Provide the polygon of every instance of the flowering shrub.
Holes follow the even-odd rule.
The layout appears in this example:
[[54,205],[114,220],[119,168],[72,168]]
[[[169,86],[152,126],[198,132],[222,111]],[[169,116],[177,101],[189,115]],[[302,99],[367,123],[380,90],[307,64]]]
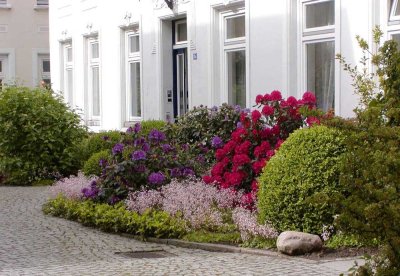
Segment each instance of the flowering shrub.
[[235,224],[238,228],[240,232],[242,240],[246,241],[258,236],[259,237],[270,239],[278,237],[278,232],[271,227],[267,225],[260,225],[257,221],[257,217],[256,213],[250,210],[238,207],[234,209],[232,214],[232,218]]
[[215,183],[222,188],[232,188],[236,190],[243,190],[247,193],[242,197],[242,202],[248,206],[252,206],[258,187],[256,179],[260,174],[263,168],[290,133],[303,126],[318,123],[317,117],[305,116],[301,114],[313,114],[309,111],[316,111],[316,97],[310,92],[305,92],[301,101],[291,96],[286,100],[282,99],[280,91],[274,91],[270,94],[260,95],[256,96],[256,106],[258,108],[250,113],[242,112],[236,130],[232,133],[229,141],[221,148],[217,149],[215,155],[217,162],[212,168],[211,173],[203,178],[206,183]]
[[166,127],[166,133],[178,143],[189,143],[195,145],[192,149],[198,154],[204,155],[205,159],[210,162],[215,160],[214,151],[222,146],[229,139],[232,132],[236,127],[242,109],[238,106],[231,106],[227,104],[223,104],[222,106],[209,108],[203,106],[197,107],[180,117],[176,123],[170,124]]
[[240,199],[240,194],[227,189],[220,191],[217,187],[205,184],[202,180],[194,179],[185,181],[181,182],[174,180],[168,185],[162,187],[159,191],[151,190],[143,190],[131,193],[126,203],[129,209],[136,211],[141,214],[148,209],[160,209],[168,213],[173,216],[180,216],[189,223],[192,229],[211,228],[220,227],[224,225],[224,214],[230,209],[237,205]]
[[80,171],[77,176],[70,176],[69,178],[65,178],[55,182],[55,184],[49,188],[50,196],[51,198],[55,198],[60,194],[66,198],[71,199],[81,199],[85,196],[82,190],[88,189],[93,182],[98,178],[92,176],[91,178],[84,176]]
[[112,148],[112,157],[108,160],[99,160],[102,167],[102,174],[99,180],[99,188],[98,199],[112,203],[125,199],[130,191],[138,191],[142,185],[152,189],[160,188],[160,186],[170,182],[171,178],[182,178],[199,175],[203,171],[204,159],[193,154],[188,144],[178,144],[174,141],[168,138],[165,133],[156,129],[151,130],[147,136],[143,136],[141,130],[141,126],[139,123],[128,129],[122,140]]

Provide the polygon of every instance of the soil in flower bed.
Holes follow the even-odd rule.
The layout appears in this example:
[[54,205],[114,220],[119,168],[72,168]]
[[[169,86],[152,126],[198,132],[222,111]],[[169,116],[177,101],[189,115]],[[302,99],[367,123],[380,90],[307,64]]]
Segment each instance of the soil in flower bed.
[[325,260],[343,258],[356,257],[363,256],[366,254],[370,255],[374,255],[378,253],[378,248],[374,247],[366,247],[354,248],[346,247],[335,249],[324,247],[321,251],[299,256],[297,257],[301,257],[313,260]]

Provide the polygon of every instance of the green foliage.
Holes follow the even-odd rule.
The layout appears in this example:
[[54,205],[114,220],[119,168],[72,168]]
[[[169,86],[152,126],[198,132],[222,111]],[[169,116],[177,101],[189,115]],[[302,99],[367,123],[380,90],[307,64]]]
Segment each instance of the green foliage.
[[206,153],[206,158],[210,161],[214,160],[214,151],[207,151],[212,148],[211,143],[212,138],[216,136],[220,137],[225,142],[229,140],[231,134],[236,128],[237,122],[238,124],[241,110],[240,107],[234,107],[224,103],[221,107],[208,108],[203,106],[198,107],[194,107],[191,111],[180,117],[176,123],[167,125],[164,132],[179,143],[184,144],[186,143],[200,145],[197,147],[199,150],[198,154],[202,154]]
[[330,198],[341,191],[338,186],[339,178],[339,159],[345,150],[342,133],[321,125],[307,129],[301,129],[294,132],[283,144],[275,156],[270,159],[259,179],[260,187],[258,196],[260,217],[261,221],[270,223],[277,231],[295,230],[318,234],[322,232],[323,225],[331,225],[336,212],[330,204]]
[[195,231],[188,233],[181,239],[193,242],[206,243],[213,243],[234,244],[238,244],[241,242],[241,238],[240,233],[236,231],[232,232],[211,232],[203,230],[197,230],[199,231]]
[[97,204],[90,200],[84,201],[76,201],[67,199],[60,196],[48,202],[43,206],[43,213],[77,221],[87,226],[95,227],[108,232],[112,232],[127,233],[144,237],[171,238],[176,238],[180,237],[186,233],[186,226],[185,222],[179,219],[172,217],[167,212],[153,210],[149,210],[141,215],[135,212],[128,211],[123,203],[114,205],[102,204]]
[[261,249],[267,249],[276,248],[276,243],[277,239],[269,239],[257,236],[246,241],[242,244],[239,246],[244,247]]
[[70,110],[60,97],[48,90],[40,89],[33,89],[22,87],[6,87],[0,93],[0,151],[2,156],[0,160],[0,170],[5,184],[11,184],[28,185],[37,180],[52,178],[59,175],[69,175],[77,172],[81,165],[83,156],[80,145],[86,134],[86,129],[82,126],[79,115]]
[[165,121],[157,120],[146,120],[148,121],[143,121],[139,124],[141,124],[141,132],[143,136],[148,136],[151,130],[155,129],[160,130],[161,130],[167,125]]
[[83,168],[83,172],[86,176],[97,175],[95,176],[100,176],[102,172],[102,168],[100,165],[100,160],[104,160],[106,161],[110,160],[111,156],[111,151],[106,149],[101,151],[94,154],[86,161],[85,162]]
[[358,236],[353,234],[347,235],[340,233],[341,234],[336,234],[331,237],[325,244],[325,246],[329,248],[336,249],[346,247],[363,247],[367,246],[372,247],[376,247],[380,245],[380,242],[376,239],[368,240],[363,240]]
[[95,154],[101,151],[108,150],[110,151],[114,145],[120,141],[123,135],[124,134],[119,131],[106,131],[102,132],[89,134],[91,135],[85,140],[83,144],[84,148],[84,152],[85,160],[87,160]]
[[348,153],[343,156],[340,183],[344,190],[343,195],[337,199],[337,204],[340,209],[340,215],[336,221],[337,227],[344,232],[358,235],[366,242],[373,239],[382,240],[386,245],[386,250],[390,262],[393,268],[397,267],[400,271],[400,188],[400,127],[383,127],[370,128],[366,131],[355,132],[347,140]]

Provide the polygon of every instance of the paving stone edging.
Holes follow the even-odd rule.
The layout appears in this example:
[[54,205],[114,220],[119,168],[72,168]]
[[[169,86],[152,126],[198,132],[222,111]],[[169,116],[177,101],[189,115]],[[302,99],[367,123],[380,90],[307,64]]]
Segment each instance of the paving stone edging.
[[[170,239],[150,238],[152,237],[144,239],[148,242],[160,244],[171,245],[173,246],[191,249],[198,249],[212,252],[233,253],[238,253],[265,256],[281,258],[292,259],[301,259],[306,262],[315,263],[326,263],[340,261],[353,261],[357,259],[361,259],[363,256],[355,257],[351,257],[328,259],[314,260],[302,257],[303,256],[290,256],[266,249],[261,249],[245,248],[229,245],[207,243],[203,243],[193,242],[176,239]],[[125,237],[143,240],[141,237],[124,233],[118,235],[120,235]]]

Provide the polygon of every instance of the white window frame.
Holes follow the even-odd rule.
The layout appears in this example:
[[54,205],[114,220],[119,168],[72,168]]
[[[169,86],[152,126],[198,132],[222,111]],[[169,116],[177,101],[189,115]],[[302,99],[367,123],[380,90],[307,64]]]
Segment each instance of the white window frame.
[[[135,122],[143,120],[143,110],[144,106],[143,105],[142,72],[141,52],[142,48],[140,35],[139,28],[131,28],[133,29],[126,30],[124,35],[125,45],[125,111],[126,109],[125,120],[128,122]],[[132,103],[131,94],[131,77],[130,70],[131,70],[130,66],[135,63],[139,63],[140,73],[140,102],[141,112],[140,116],[131,116],[132,112],[132,108],[131,103]],[[129,44],[131,36],[138,37],[139,41],[139,51],[131,53],[130,50],[130,44]]]
[[[99,41],[98,36],[87,37],[87,97],[88,101],[87,106],[88,110],[87,115],[88,113],[88,120],[91,121],[90,125],[99,125],[93,122],[100,122],[101,120],[102,109],[101,82],[100,51],[100,45]],[[99,82],[98,86],[99,90],[99,115],[94,115],[93,112],[94,105],[93,102],[93,68],[98,68],[99,74]],[[92,45],[98,43],[98,58],[92,58]]]
[[[228,80],[229,82],[228,55],[229,52],[241,51],[245,50],[246,60],[246,87],[245,85],[246,93],[246,102],[245,100],[246,108],[249,104],[249,100],[250,94],[248,90],[248,61],[246,36],[242,37],[227,39],[227,20],[235,17],[246,16],[245,9],[243,8],[233,10],[225,11],[220,12],[220,35],[219,33],[220,39],[221,50],[220,59],[222,62],[221,71],[220,73],[222,77],[221,90],[221,102],[229,102],[229,87]],[[247,23],[245,17],[245,21],[247,25]],[[245,28],[245,29],[247,33],[247,28]]]
[[308,6],[325,2],[331,2],[333,1],[335,5],[335,0],[303,0],[301,4],[302,8],[301,19],[303,23],[302,26],[303,26],[302,31],[304,36],[305,35],[314,33],[327,32],[333,32],[335,31],[336,19],[334,25],[320,26],[322,27],[307,28],[306,25],[306,10],[307,6]]
[[[73,53],[72,41],[68,41],[61,44],[62,46],[62,54],[63,66],[62,71],[63,75],[61,87],[62,87],[64,95],[64,99],[69,102],[69,103],[72,107],[74,104],[74,71],[74,57]],[[68,74],[70,70],[72,73],[72,87],[69,87],[70,80],[68,78]],[[68,59],[68,51],[71,50],[71,56],[72,60],[70,62]]]
[[178,20],[174,22],[175,26],[174,25],[175,33],[174,40],[174,45],[187,44],[188,42],[188,40],[182,41],[178,41],[178,25],[185,24],[186,24],[186,27],[188,27],[187,24],[187,19],[181,19],[183,20]]
[[[315,28],[305,28],[306,20],[306,14],[305,9],[307,5],[330,1],[332,0],[298,0],[298,12],[300,21],[298,27],[298,32],[300,44],[298,51],[299,64],[298,70],[300,73],[298,79],[300,89],[297,96],[301,97],[303,92],[307,90],[307,83],[308,79],[307,70],[307,45],[333,41],[335,48],[335,53],[340,52],[339,46],[340,44],[339,24],[340,20],[340,0],[334,0],[335,9],[334,9],[335,25],[331,25]],[[333,108],[336,114],[340,115],[340,66],[337,60],[335,58],[334,63],[335,91]]]
[[[399,3],[400,5],[399,0],[394,0],[393,5],[394,6],[388,8],[390,8],[389,18],[389,21],[399,21],[400,19],[400,15],[395,16],[395,11],[398,4],[399,6]],[[389,5],[391,4],[389,1]]]

